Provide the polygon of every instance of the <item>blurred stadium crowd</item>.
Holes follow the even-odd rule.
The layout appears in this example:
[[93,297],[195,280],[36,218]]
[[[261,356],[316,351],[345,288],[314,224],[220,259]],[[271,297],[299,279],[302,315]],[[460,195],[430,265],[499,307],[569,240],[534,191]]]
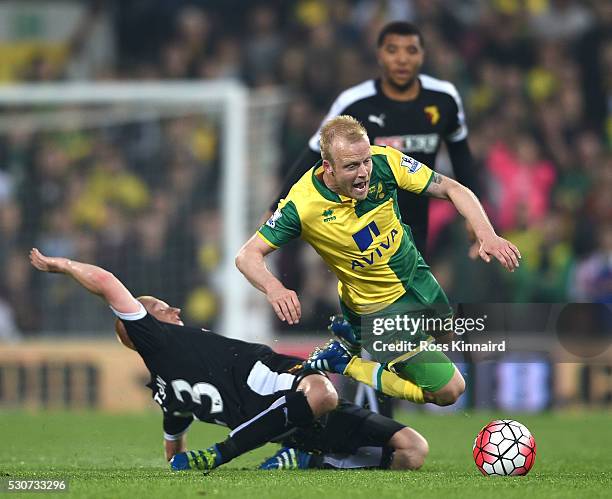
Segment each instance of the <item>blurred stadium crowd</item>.
[[[418,24],[424,34],[426,49],[425,73],[454,82],[464,100],[469,128],[469,140],[483,187],[481,195],[496,228],[520,247],[524,259],[518,273],[504,276],[500,268],[466,260],[468,245],[463,227],[450,205],[436,203],[432,206],[428,262],[452,301],[612,302],[612,4],[596,0],[408,0],[174,1],[91,2],[63,44],[26,51],[1,63],[0,77],[11,83],[82,79],[99,80],[239,78],[251,88],[284,88],[290,95],[279,140],[281,156],[276,183],[291,166],[340,90],[376,75],[375,42],[379,29],[389,20],[406,19]],[[156,294],[182,307],[187,320],[210,323],[216,315],[215,268],[218,261],[219,216],[209,195],[218,181],[215,125],[185,116],[156,124],[44,133],[17,127],[3,128],[0,140],[0,338],[38,333],[41,329],[63,331],[107,329],[109,317],[87,312],[91,298],[68,287],[63,280],[47,281],[30,271],[26,256],[29,247],[101,264],[119,275],[136,293]],[[299,292],[305,314],[302,330],[320,329],[337,307],[334,279],[313,254],[297,243],[282,251],[277,261],[285,284]],[[443,153],[436,169],[449,174],[449,162]]]

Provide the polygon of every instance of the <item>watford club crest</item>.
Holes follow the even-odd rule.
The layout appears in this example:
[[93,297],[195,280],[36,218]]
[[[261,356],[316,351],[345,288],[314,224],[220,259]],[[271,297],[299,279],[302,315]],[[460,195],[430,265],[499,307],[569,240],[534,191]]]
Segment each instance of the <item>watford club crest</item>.
[[431,125],[436,125],[440,118],[440,115],[439,110],[437,106],[433,105],[434,106],[428,106],[424,108],[424,111],[428,118],[429,118]]

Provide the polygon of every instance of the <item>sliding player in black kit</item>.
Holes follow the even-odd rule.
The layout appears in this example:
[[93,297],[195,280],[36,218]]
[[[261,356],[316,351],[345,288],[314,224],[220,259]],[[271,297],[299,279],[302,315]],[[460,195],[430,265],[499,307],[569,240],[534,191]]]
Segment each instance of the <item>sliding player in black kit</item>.
[[[275,353],[269,347],[227,338],[202,329],[184,326],[177,309],[156,298],[148,296],[136,299],[114,275],[99,267],[62,258],[47,257],[34,248],[30,254],[31,263],[39,270],[67,274],[92,293],[101,297],[118,317],[115,329],[121,343],[139,353],[150,372],[153,398],[162,408],[166,456],[175,470],[195,468],[207,470],[217,467],[298,427],[311,425],[315,419],[334,409],[338,401],[336,391],[327,377],[318,371],[301,369],[301,360]],[[194,419],[227,425],[232,431],[227,439],[203,451],[185,452],[184,433]]]
[[[154,399],[162,408],[165,452],[173,470],[199,469],[210,470],[272,440],[284,441],[286,445],[301,446],[303,450],[283,449],[289,457],[271,461],[263,469],[319,467],[355,468],[364,466],[415,469],[421,466],[427,452],[427,443],[416,431],[344,402],[329,418],[319,419],[337,407],[338,399],[334,387],[322,372],[303,368],[301,359],[279,354],[266,346],[227,338],[199,328],[184,326],[180,318],[180,310],[150,296],[135,298],[115,276],[100,267],[59,257],[47,257],[34,248],[30,253],[31,264],[41,271],[63,273],[72,277],[90,292],[101,297],[117,317],[115,331],[121,343],[139,353],[151,375],[150,387]],[[185,434],[194,420],[224,425],[232,430],[227,439],[201,451],[187,451]],[[356,459],[318,456],[306,452],[314,450],[357,455]],[[342,435],[353,440],[342,445],[338,439]],[[375,450],[359,450],[360,444],[374,446]],[[293,463],[290,457],[298,455],[301,461]],[[302,442],[311,442],[316,448],[309,447]]]
[[[453,83],[419,73],[424,61],[425,49],[423,37],[419,29],[409,22],[396,21],[385,25],[379,34],[377,42],[377,59],[382,72],[380,78],[368,80],[346,90],[337,97],[317,131],[310,140],[308,146],[286,176],[279,196],[271,205],[266,221],[276,208],[280,198],[284,197],[293,184],[320,159],[319,137],[321,126],[330,119],[340,115],[350,115],[362,123],[373,145],[387,145],[399,150],[433,169],[441,143],[445,143],[453,168],[456,180],[478,194],[478,180],[467,139],[468,132],[461,99]],[[428,228],[429,196],[417,196],[401,189],[398,193],[398,203],[402,222],[410,227],[415,244],[420,253],[425,257]],[[334,317],[330,329],[353,354],[350,326],[339,317]],[[381,413],[392,416],[391,399],[380,395]],[[468,252],[472,258],[478,258],[478,246],[475,242]]]

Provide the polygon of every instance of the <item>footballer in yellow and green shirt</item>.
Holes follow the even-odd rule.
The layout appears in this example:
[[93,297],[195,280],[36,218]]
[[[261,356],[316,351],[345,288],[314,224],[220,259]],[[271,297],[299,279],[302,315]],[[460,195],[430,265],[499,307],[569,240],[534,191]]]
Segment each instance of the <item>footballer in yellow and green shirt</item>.
[[[337,277],[341,307],[354,332],[356,341],[363,341],[362,332],[365,317],[386,316],[393,310],[407,310],[411,313],[446,318],[452,315],[448,300],[414,245],[409,227],[402,223],[397,203],[398,188],[420,195],[425,194],[451,201],[472,226],[480,244],[479,257],[488,262],[494,257],[511,272],[517,267],[520,254],[515,246],[495,233],[480,203],[471,191],[455,181],[433,171],[427,166],[391,147],[371,146],[365,131],[358,121],[348,116],[339,116],[329,121],[321,130],[321,160],[296,183],[271,217],[243,247],[236,258],[236,265],[252,284],[264,293],[279,318],[291,324],[298,322],[302,312],[297,294],[287,288],[265,267],[264,256],[299,236],[317,251]],[[386,360],[377,369],[387,369],[412,382],[422,391],[415,401],[430,401],[443,405],[454,402],[466,386],[460,373],[442,352],[432,352],[421,346]],[[418,346],[434,340],[426,331],[392,331],[386,341],[417,340]],[[369,370],[365,376],[352,376],[360,380],[378,378]],[[365,341],[363,345],[376,358],[378,353],[371,351],[372,345]]]

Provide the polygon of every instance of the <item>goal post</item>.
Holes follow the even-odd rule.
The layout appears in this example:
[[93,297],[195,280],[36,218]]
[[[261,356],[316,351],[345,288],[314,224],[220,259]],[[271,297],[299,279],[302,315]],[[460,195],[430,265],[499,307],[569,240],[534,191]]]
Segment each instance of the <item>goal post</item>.
[[[131,114],[130,106],[136,106],[139,110],[132,116],[103,115],[103,121],[138,119],[138,113],[145,114],[148,107],[154,115],[161,108],[167,113],[198,112],[207,113],[212,108],[219,117],[218,139],[219,145],[220,170],[218,187],[221,192],[218,209],[221,214],[222,234],[220,266],[220,333],[246,339],[264,339],[269,332],[264,321],[249,321],[249,309],[252,305],[254,291],[246,280],[235,268],[234,258],[238,250],[253,230],[254,216],[250,211],[259,209],[261,203],[254,208],[250,197],[248,181],[249,175],[249,109],[250,97],[248,89],[236,80],[221,81],[187,82],[139,82],[30,84],[0,87],[0,133],[7,133],[11,126],[11,113],[20,113],[24,108],[37,109],[58,106],[94,106],[99,109],[105,106],[126,105],[125,114]],[[46,126],[61,126],[61,117]],[[273,99],[276,106],[283,100]]]

